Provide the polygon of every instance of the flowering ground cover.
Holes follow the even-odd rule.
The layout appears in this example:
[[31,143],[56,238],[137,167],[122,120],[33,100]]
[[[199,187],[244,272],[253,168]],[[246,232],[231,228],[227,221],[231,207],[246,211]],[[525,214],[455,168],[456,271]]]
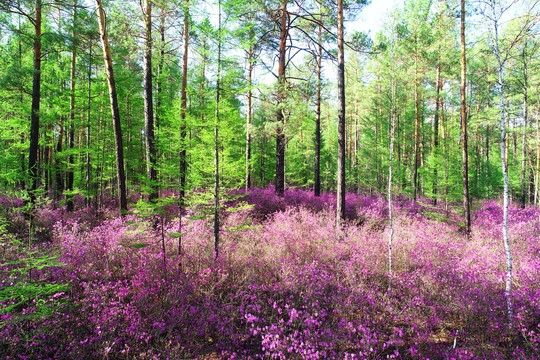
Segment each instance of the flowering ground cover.
[[393,288],[388,292],[388,209],[382,197],[347,194],[347,220],[341,230],[335,227],[334,195],[313,196],[313,192],[289,189],[283,198],[276,197],[272,188],[234,191],[223,210],[220,258],[214,259],[211,219],[204,216],[204,205],[193,206],[183,218],[182,256],[178,256],[178,220],[175,205],[167,205],[162,221],[149,218],[136,211],[120,219],[112,210],[97,211],[81,206],[71,214],[51,203],[43,204],[36,215],[35,240],[27,245],[28,227],[19,210],[22,203],[17,199],[3,197],[0,279],[0,358],[12,359],[434,359],[540,359],[540,212],[536,207],[510,208],[510,232],[514,263],[513,303],[515,316],[509,329],[504,294],[505,263],[501,232],[502,210],[499,201],[475,202],[472,235],[467,238],[460,229],[460,208],[435,207],[426,199],[415,203],[405,197],[395,198]]

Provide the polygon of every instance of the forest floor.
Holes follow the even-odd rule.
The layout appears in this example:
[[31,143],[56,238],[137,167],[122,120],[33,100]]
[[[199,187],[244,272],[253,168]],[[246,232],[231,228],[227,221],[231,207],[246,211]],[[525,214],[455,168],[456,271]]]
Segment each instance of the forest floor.
[[[427,198],[415,203],[405,197],[395,198],[393,277],[389,291],[388,260],[389,221],[386,199],[376,196],[347,194],[347,221],[339,231],[335,226],[335,196],[326,194],[316,198],[311,191],[289,189],[281,199],[270,188],[231,192],[222,211],[219,258],[215,260],[212,221],[204,195],[183,216],[180,236],[176,204],[164,204],[156,217],[148,217],[148,210],[138,203],[129,215],[117,217],[112,200],[103,211],[85,207],[79,198],[77,210],[70,214],[50,200],[38,203],[30,245],[28,225],[21,212],[22,200],[12,197],[0,197],[0,359],[429,359],[540,359],[540,211],[537,207],[510,208],[509,229],[514,266],[512,298],[514,313],[511,329],[507,318],[504,285],[506,269],[502,237],[502,210],[499,201],[489,200],[474,202],[472,234],[468,237],[462,231],[460,207],[435,206]],[[182,256],[177,250],[181,238]]]

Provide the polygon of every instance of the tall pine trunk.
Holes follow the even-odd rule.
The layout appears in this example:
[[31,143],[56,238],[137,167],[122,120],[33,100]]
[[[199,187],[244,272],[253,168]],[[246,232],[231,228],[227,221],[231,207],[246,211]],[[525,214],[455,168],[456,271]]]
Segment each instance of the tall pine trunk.
[[59,201],[64,189],[63,172],[63,166],[61,158],[61,154],[63,146],[64,130],[64,119],[61,115],[59,119],[60,121],[59,132],[56,149],[55,172],[56,177],[55,182],[55,200]]
[[221,0],[218,0],[218,47],[217,70],[216,88],[214,134],[214,226],[213,230],[214,234],[214,248],[215,258],[217,259],[219,255],[219,245],[220,219],[219,215],[220,199],[220,188],[219,147],[219,125],[220,95],[221,49]]
[[187,172],[187,161],[186,136],[187,132],[186,119],[187,97],[187,86],[188,64],[189,36],[189,1],[185,0],[184,9],[183,40],[183,61],[182,70],[181,93],[180,126],[180,161],[179,165],[180,175],[179,198],[179,224],[178,253],[182,257],[182,216],[184,209],[185,196]]
[[461,112],[460,112],[462,136],[462,172],[463,192],[463,196],[465,216],[465,230],[468,235],[471,231],[470,197],[469,196],[468,171],[468,159],[467,120],[466,97],[466,53],[465,30],[465,0],[461,0],[461,30],[460,34],[461,50],[461,75],[460,90]]
[[344,30],[343,7],[343,0],[338,0],[337,5],[337,10],[338,32],[337,36],[338,54],[338,148],[337,171],[337,197],[336,220],[339,225],[345,216],[345,158],[345,141],[346,137],[345,128],[345,71],[344,48]]
[[321,16],[319,20],[321,23],[318,27],[318,52],[316,57],[317,67],[316,96],[316,108],[315,131],[315,148],[314,181],[314,196],[320,196],[321,189],[320,176],[321,136],[321,87],[322,59],[322,19],[322,0],[319,4],[319,9]]
[[35,0],[35,13],[34,26],[35,30],[34,39],[33,70],[32,95],[31,112],[30,137],[29,160],[28,172],[29,178],[29,194],[31,203],[34,204],[39,181],[39,165],[38,161],[39,143],[39,130],[40,116],[39,112],[40,108],[41,86],[41,50],[42,20],[42,0]]
[[[156,93],[155,122],[155,129],[158,131],[155,135],[155,142],[158,143],[159,141],[159,136],[162,123],[161,124],[163,111],[162,107],[163,93],[163,71],[165,64],[165,22],[164,9],[161,9],[160,25],[159,26],[160,39],[159,60],[157,69],[156,84]],[[156,163],[157,165],[161,155],[158,148],[156,148]],[[156,174],[157,178],[160,175]],[[169,181],[171,179],[166,179]],[[157,174],[157,168],[156,171]]]
[[[73,211],[74,206],[73,203],[73,194],[72,194],[74,182],[74,158],[73,154],[75,130],[74,128],[75,112],[75,101],[76,79],[76,45],[73,43],[71,51],[71,60],[70,83],[70,105],[69,128],[68,144],[70,152],[68,160],[67,183],[68,196],[67,197],[66,210],[69,212]],[[73,20],[73,41],[74,43],[76,34],[75,32],[77,11],[77,1],[74,1]]]
[[91,179],[91,168],[90,145],[90,135],[91,127],[90,129],[91,109],[91,99],[92,95],[91,88],[92,81],[91,77],[92,73],[92,44],[90,43],[88,63],[88,89],[87,112],[86,137],[86,176],[85,180],[86,184],[86,205],[90,207]]
[[287,0],[281,0],[280,15],[280,36],[278,60],[278,91],[276,117],[276,166],[275,189],[275,193],[279,196],[283,196],[285,184],[285,146],[286,142],[285,135],[284,110],[282,107],[282,102],[284,101],[286,92],[286,80],[285,76],[286,72],[286,43],[288,39],[288,25],[289,18],[287,10]]
[[146,8],[144,12],[145,26],[145,47],[143,63],[144,81],[144,105],[145,127],[146,169],[147,167],[147,179],[149,183],[150,190],[148,198],[151,203],[157,198],[157,173],[156,169],[157,161],[157,155],[155,143],[154,118],[153,101],[152,72],[152,0],[146,0]]
[[433,155],[434,159],[433,176],[433,196],[434,204],[437,205],[438,195],[438,169],[439,135],[439,121],[441,109],[441,101],[440,93],[442,89],[443,83],[441,76],[441,65],[437,63],[436,74],[437,72],[436,81],[436,105],[434,117],[433,132]]
[[[22,41],[20,37],[18,39],[18,65],[21,70],[22,68],[22,57],[23,59],[22,50]],[[21,151],[20,156],[20,166],[21,174],[26,174],[26,169],[25,160],[26,156],[24,151]],[[21,190],[25,189],[26,185],[26,180],[24,175],[19,178],[18,185]],[[24,105],[24,91],[21,89],[20,91],[19,104],[22,109]],[[20,142],[22,146],[25,141],[25,133],[23,130],[20,135]],[[18,31],[21,32],[21,19],[22,15],[18,15]],[[20,8],[20,0],[18,0],[18,5]]]
[[539,206],[540,202],[539,194],[540,190],[540,119],[539,115],[540,105],[540,97],[538,100],[536,111],[536,144],[537,142],[536,151],[536,164],[535,168],[536,172],[535,184],[534,197],[534,203]]
[[120,209],[121,214],[127,211],[126,179],[124,165],[124,151],[121,126],[117,96],[116,86],[114,77],[113,66],[108,39],[106,24],[106,17],[101,0],[96,0],[100,33],[103,51],[105,67],[105,71],[107,76],[110,99],[112,119],[113,123],[115,143],[116,170],[118,193]]
[[414,71],[414,91],[415,113],[414,143],[414,153],[413,176],[413,198],[415,202],[418,194],[418,179],[419,145],[419,101],[418,78],[418,49],[417,40],[415,37]]
[[248,61],[248,70],[247,109],[246,132],[246,147],[245,170],[245,187],[247,191],[252,186],[251,165],[251,145],[252,139],[251,135],[252,111],[252,76],[254,65],[254,61],[253,57],[254,47],[253,41],[254,37],[253,29],[250,29],[250,42],[247,61]]

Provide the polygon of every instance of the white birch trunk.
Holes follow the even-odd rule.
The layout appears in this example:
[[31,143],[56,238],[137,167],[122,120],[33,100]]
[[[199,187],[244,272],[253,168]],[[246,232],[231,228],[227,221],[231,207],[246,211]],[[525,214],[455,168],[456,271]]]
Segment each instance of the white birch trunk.
[[506,151],[505,147],[506,141],[506,126],[505,111],[504,88],[503,76],[504,70],[504,62],[501,58],[501,54],[499,46],[498,23],[498,17],[496,13],[494,0],[491,1],[492,17],[494,32],[494,55],[496,56],[498,64],[498,86],[500,98],[499,106],[500,108],[500,119],[501,137],[500,141],[501,157],[501,164],[503,172],[504,181],[503,202],[503,241],[505,250],[507,270],[505,282],[505,294],[507,305],[507,315],[510,329],[512,328],[513,312],[511,292],[512,280],[512,259],[508,233],[508,225],[509,189],[508,171],[506,159]]
[[395,39],[393,39],[392,46],[392,81],[391,85],[392,89],[391,100],[391,131],[389,155],[389,167],[388,190],[388,199],[389,219],[390,231],[388,243],[389,279],[388,292],[390,292],[392,288],[393,272],[393,237],[394,231],[393,224],[392,201],[392,180],[393,170],[392,166],[393,152],[395,133],[395,104],[396,90],[395,67]]

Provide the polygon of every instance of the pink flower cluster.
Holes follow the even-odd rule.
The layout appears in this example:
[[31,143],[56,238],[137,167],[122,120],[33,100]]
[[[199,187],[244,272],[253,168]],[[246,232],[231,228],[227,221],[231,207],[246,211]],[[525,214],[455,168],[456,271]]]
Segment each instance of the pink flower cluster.
[[[101,358],[174,359],[178,358],[277,359],[476,359],[540,358],[540,274],[539,211],[536,207],[510,208],[510,234],[515,266],[513,329],[509,329],[504,294],[504,255],[500,231],[502,212],[498,201],[475,202],[472,236],[466,237],[459,230],[461,208],[433,206],[426,198],[415,203],[405,197],[395,198],[393,290],[388,291],[388,208],[383,197],[347,194],[347,220],[342,228],[335,229],[335,196],[329,193],[316,198],[311,191],[288,189],[282,198],[275,196],[272,187],[233,192],[222,212],[220,258],[214,259],[212,229],[212,219],[193,216],[202,214],[200,206],[188,210],[183,219],[182,254],[178,255],[178,218],[172,205],[163,223],[132,215],[121,218],[83,208],[73,215],[54,209],[51,242],[37,247],[40,252],[60,253],[59,265],[39,270],[42,280],[70,285],[68,291],[50,296],[52,302],[63,301],[48,317],[20,318],[36,307],[31,299],[9,313],[0,314],[0,357],[47,359]],[[14,259],[19,252],[10,246],[4,246],[4,259]],[[8,260],[0,264],[0,272],[8,274]],[[163,255],[162,229],[167,253]]]

